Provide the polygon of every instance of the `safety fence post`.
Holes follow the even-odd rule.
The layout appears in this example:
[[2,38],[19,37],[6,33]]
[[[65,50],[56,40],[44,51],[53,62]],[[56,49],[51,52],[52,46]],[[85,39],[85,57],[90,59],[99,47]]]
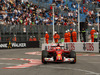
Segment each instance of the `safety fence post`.
[[1,41],[1,24],[0,26],[0,43]]

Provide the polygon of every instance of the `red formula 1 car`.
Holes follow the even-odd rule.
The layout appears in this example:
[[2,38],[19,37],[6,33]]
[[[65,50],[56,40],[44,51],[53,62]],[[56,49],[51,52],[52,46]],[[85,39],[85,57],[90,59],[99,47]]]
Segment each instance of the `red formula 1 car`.
[[46,50],[43,50],[42,53],[42,63],[45,64],[48,62],[69,62],[73,64],[77,63],[76,62],[76,52],[74,51],[65,50],[64,47],[65,46],[60,46],[59,44],[55,46],[51,46],[51,48]]

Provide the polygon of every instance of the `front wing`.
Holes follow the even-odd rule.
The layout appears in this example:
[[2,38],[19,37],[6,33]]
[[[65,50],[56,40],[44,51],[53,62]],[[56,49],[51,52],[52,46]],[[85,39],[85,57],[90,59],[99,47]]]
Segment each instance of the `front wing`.
[[[63,62],[70,62],[74,61],[74,58],[67,58],[65,56]],[[44,58],[45,61],[50,62],[54,62],[54,58],[52,57],[50,58]]]

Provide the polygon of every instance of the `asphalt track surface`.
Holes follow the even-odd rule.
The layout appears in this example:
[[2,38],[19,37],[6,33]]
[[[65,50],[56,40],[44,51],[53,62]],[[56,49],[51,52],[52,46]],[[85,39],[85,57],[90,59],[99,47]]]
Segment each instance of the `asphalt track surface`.
[[[39,55],[29,55],[24,53],[28,52],[32,52],[41,51],[41,49],[39,48],[34,48],[36,49],[31,48],[29,49],[14,49],[0,50],[0,75],[100,75],[100,56],[96,56],[96,55],[100,55],[99,54],[95,54],[95,56],[82,56],[77,56],[77,62],[76,64],[64,63],[49,63],[45,65],[43,64],[41,64],[41,60],[40,62],[41,56]],[[14,66],[23,64],[27,63],[26,64],[30,62],[30,60],[33,60],[33,62],[29,64],[34,64],[34,60],[40,60],[36,62],[40,63],[38,65],[31,65],[30,67],[26,67],[22,68],[20,65],[21,68],[15,69],[17,68],[13,69],[15,68],[4,68],[7,67]],[[29,60],[27,61],[23,61],[23,59],[25,60]]]

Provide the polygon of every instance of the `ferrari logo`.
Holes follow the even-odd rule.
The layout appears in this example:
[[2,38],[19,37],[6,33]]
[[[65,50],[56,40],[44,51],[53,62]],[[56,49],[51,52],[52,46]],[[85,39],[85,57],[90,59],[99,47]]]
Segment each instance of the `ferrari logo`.
[[58,54],[58,57],[62,56],[60,55],[62,54]]

